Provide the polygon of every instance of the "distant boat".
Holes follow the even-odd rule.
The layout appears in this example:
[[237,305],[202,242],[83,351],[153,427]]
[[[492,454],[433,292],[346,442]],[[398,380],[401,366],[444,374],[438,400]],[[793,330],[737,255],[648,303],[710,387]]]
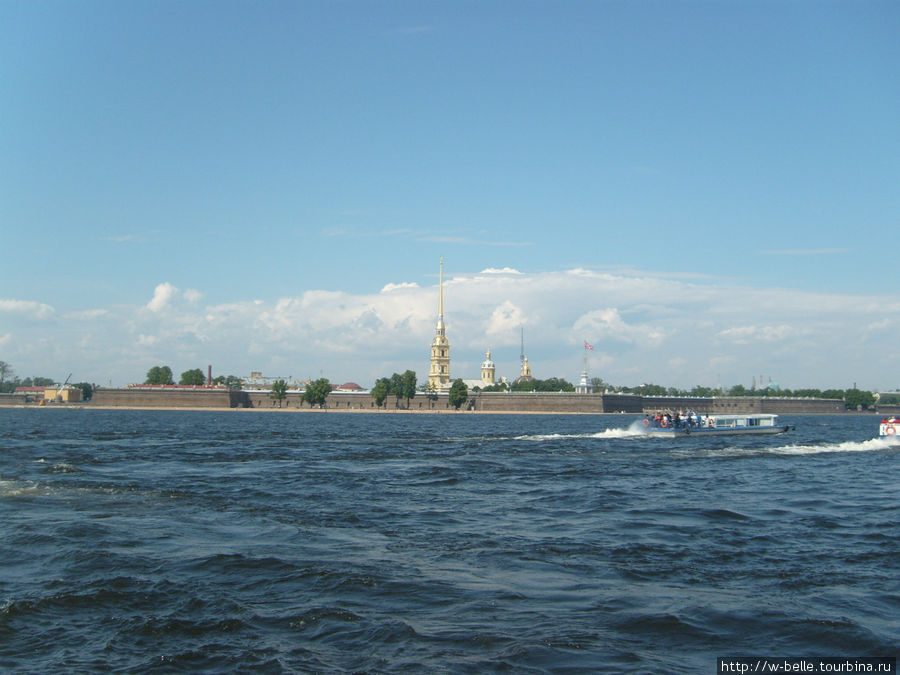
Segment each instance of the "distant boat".
[[894,416],[886,417],[881,421],[879,428],[879,437],[891,437],[895,436],[900,437],[900,419]]
[[722,435],[773,434],[785,433],[790,430],[790,426],[777,424],[777,414],[736,414],[734,415],[698,415],[689,419],[673,420],[669,417],[663,417],[658,422],[648,417],[644,421],[645,433],[656,436]]

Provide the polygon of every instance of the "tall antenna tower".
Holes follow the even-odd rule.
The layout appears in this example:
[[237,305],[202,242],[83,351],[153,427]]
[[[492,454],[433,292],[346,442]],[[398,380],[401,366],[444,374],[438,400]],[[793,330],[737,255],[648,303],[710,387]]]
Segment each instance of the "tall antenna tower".
[[524,344],[524,325],[521,328],[521,336],[520,359],[520,366],[524,366],[525,361]]

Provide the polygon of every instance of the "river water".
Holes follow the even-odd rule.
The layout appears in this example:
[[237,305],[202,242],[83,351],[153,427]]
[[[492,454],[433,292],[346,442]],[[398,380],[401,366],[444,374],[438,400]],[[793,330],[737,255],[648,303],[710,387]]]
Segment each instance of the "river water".
[[0,669],[21,672],[223,672],[715,672],[716,658],[739,655],[826,656],[896,656],[900,642],[900,448],[877,438],[877,418],[870,416],[781,416],[794,432],[766,437],[648,438],[629,430],[637,416],[435,415],[26,409],[0,409]]

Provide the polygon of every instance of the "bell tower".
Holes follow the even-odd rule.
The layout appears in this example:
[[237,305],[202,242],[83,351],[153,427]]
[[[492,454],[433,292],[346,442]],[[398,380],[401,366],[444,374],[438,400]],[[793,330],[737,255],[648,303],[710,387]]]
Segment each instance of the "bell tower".
[[495,384],[495,365],[491,358],[491,352],[489,349],[486,353],[486,359],[481,366],[481,381],[487,385],[491,385]]
[[439,290],[439,305],[438,318],[434,337],[431,346],[431,358],[428,385],[435,391],[441,391],[449,389],[451,383],[450,378],[450,346],[446,336],[443,312],[443,259],[441,256],[440,263]]

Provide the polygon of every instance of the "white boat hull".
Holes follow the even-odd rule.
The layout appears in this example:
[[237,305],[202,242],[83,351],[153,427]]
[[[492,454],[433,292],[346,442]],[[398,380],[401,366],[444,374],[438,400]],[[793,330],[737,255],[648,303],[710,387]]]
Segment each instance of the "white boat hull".
[[672,425],[668,417],[659,422],[652,422],[649,417],[644,421],[645,433],[652,436],[669,437],[678,436],[745,435],[768,435],[785,433],[790,430],[790,426],[776,424],[777,415],[771,414],[745,414],[743,415],[715,415],[699,416],[701,423],[691,426],[683,421],[677,426]]
[[881,422],[879,429],[879,436],[883,437],[900,439],[900,422]]
[[681,436],[742,435],[769,435],[785,433],[791,429],[788,425],[783,426],[739,428],[695,428],[663,429],[657,428],[649,429],[645,432],[649,435],[664,437]]

